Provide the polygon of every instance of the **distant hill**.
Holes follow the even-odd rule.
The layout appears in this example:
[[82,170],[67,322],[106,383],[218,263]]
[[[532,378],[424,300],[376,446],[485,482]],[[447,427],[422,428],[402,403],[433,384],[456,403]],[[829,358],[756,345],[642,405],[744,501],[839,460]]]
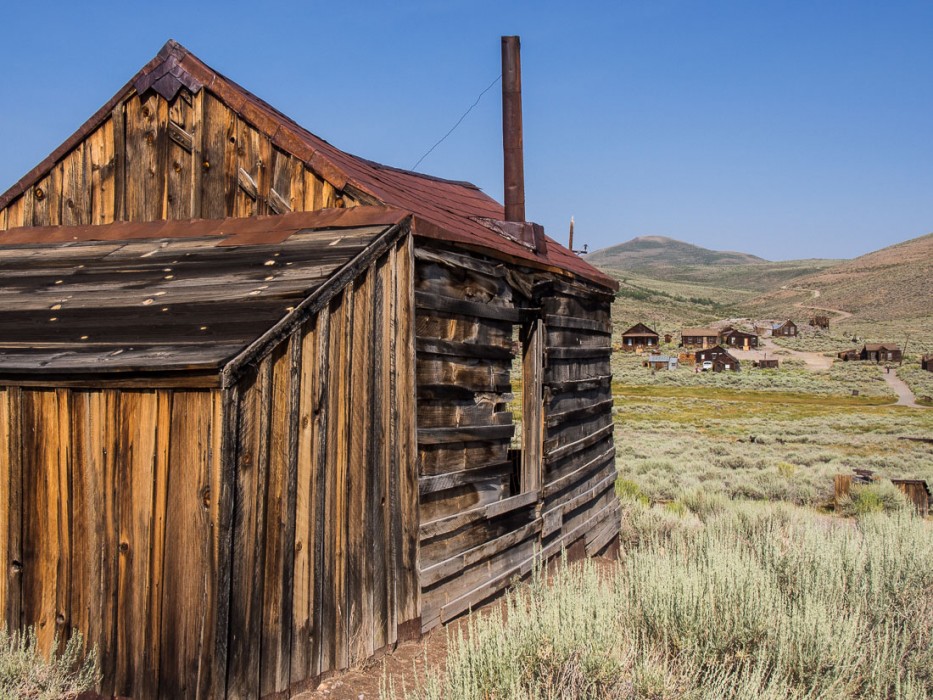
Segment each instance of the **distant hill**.
[[862,318],[876,320],[913,319],[933,317],[933,233],[890,246],[817,272],[799,277],[784,289],[774,290],[752,301],[752,307],[771,308],[797,303],[843,310]]
[[727,251],[716,251],[662,236],[643,236],[624,243],[596,251],[587,256],[587,261],[621,279],[631,275],[670,282],[704,285],[727,289],[751,291],[759,293],[769,291],[801,277],[838,264],[839,260],[801,260],[774,262],[746,253]]
[[666,267],[680,265],[729,265],[765,262],[764,259],[749,254],[726,251],[715,251],[663,236],[641,236],[621,244],[595,251],[587,257],[588,261],[596,265],[642,272],[654,267]]

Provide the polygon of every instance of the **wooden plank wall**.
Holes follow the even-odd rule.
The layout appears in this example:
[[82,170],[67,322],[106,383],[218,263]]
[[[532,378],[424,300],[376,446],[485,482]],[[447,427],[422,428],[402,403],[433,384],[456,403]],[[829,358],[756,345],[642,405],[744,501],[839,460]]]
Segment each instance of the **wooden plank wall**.
[[239,384],[236,412],[236,455],[228,691],[231,697],[257,697],[312,685],[323,673],[347,667],[420,630],[417,567],[418,507],[415,458],[413,314],[411,288],[412,244],[409,236],[388,251],[308,323],[259,363],[255,373]]
[[547,336],[544,386],[545,421],[544,468],[542,494],[542,537],[543,555],[548,558],[582,538],[587,556],[598,553],[618,534],[620,523],[620,504],[614,493],[616,475],[610,362],[611,348],[611,294],[592,285],[556,281],[541,302]]
[[110,117],[57,163],[49,173],[0,212],[0,230],[22,226],[92,225],[123,221],[237,217],[357,205],[355,198],[339,191],[296,158],[275,147],[270,140],[205,89],[193,94],[183,88],[170,103],[152,91],[141,98],[134,91],[114,109]]
[[[419,488],[421,503],[421,547],[422,623],[424,631],[451,619],[508,585],[513,576],[528,573],[543,545],[548,556],[582,538],[589,552],[599,551],[619,530],[618,510],[612,487],[615,477],[611,408],[609,310],[612,296],[595,287],[558,282],[547,274],[518,269],[478,256],[425,247],[416,250],[416,314]],[[540,419],[544,425],[544,463],[537,464],[538,473],[521,476],[520,461],[510,459],[509,446],[515,427],[512,423],[510,369],[518,349],[512,347],[513,329],[517,324],[544,334],[546,361]],[[518,309],[534,309],[532,318]]]
[[0,388],[0,477],[4,496],[0,505],[0,551],[4,574],[0,589],[0,611],[7,626],[35,625],[42,649],[48,651],[57,637],[60,645],[74,629],[82,631],[88,648],[98,646],[103,676],[102,693],[138,697],[193,697],[209,685],[219,606],[215,581],[220,566],[219,513],[221,394],[216,391]]

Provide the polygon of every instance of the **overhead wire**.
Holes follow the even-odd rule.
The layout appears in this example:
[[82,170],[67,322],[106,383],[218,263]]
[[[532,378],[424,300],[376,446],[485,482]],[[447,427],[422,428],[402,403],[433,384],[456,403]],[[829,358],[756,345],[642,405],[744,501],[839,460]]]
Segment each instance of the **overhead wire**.
[[482,98],[502,77],[501,72],[484,90],[480,92],[473,104],[468,108],[448,132],[425,152],[411,168],[411,170],[415,170],[421,162],[452,134],[476,106],[478,105]]

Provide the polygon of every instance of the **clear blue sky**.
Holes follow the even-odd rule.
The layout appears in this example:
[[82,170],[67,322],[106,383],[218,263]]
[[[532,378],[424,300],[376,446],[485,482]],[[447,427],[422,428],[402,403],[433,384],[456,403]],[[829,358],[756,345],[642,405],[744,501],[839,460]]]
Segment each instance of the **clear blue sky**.
[[[338,147],[394,166],[411,167],[500,72],[499,35],[522,36],[527,213],[563,241],[571,214],[577,219],[577,241],[595,249],[641,235],[665,235],[713,248],[741,250],[770,258],[849,257],[933,231],[933,2],[652,0],[609,2],[517,2],[398,0],[391,2],[122,2],[13,3],[4,8],[0,85],[0,191],[4,191],[76,129],[172,37],[210,64]],[[501,90],[497,84],[454,133],[419,166],[423,172],[472,181],[501,201]]]

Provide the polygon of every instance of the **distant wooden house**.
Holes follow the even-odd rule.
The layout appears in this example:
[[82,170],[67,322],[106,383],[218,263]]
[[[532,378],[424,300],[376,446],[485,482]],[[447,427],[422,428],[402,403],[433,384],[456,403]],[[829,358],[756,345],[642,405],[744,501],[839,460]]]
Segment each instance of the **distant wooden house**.
[[846,362],[851,361],[858,361],[860,358],[860,351],[853,349],[847,349],[849,350],[844,350],[837,353],[837,358]]
[[861,350],[859,354],[859,359],[863,361],[882,362],[900,362],[902,359],[902,352],[898,345],[893,343],[866,343]]
[[733,328],[725,330],[719,334],[718,338],[719,344],[724,346],[747,350],[758,347],[759,343],[759,338],[757,334]]
[[633,350],[646,347],[650,348],[659,346],[659,334],[651,329],[643,323],[637,323],[622,334],[622,345],[624,350]]
[[793,321],[788,319],[782,322],[772,324],[771,329],[771,333],[772,337],[796,337],[798,333],[798,329],[796,325]]
[[700,364],[706,361],[711,361],[713,364],[712,370],[717,372],[724,371],[738,371],[740,368],[740,361],[732,355],[722,346],[717,345],[713,347],[698,351],[694,353],[696,364]]
[[665,333],[664,338],[664,342],[669,345],[672,341],[673,337],[671,333]]
[[677,368],[679,358],[665,355],[650,355],[647,361],[647,365],[652,369],[657,370],[672,370]]
[[828,329],[830,326],[830,321],[829,316],[823,315],[816,315],[809,320],[810,325],[817,328],[824,329]]
[[681,345],[684,347],[700,347],[705,348],[714,346],[718,343],[719,335],[718,330],[711,328],[694,327],[690,328],[683,328],[681,332]]
[[761,359],[756,361],[754,365],[760,369],[779,369],[779,359]]
[[734,371],[740,371],[741,366],[739,360],[727,352],[726,354],[717,356],[713,361],[713,372]]
[[[85,124],[0,199],[0,627],[35,626],[43,653],[78,629],[100,653],[100,694],[109,697],[279,697],[459,616],[559,552],[595,554],[613,545],[620,527],[610,369],[611,307],[616,283],[526,221],[513,192],[503,206],[474,186],[390,167],[348,154],[307,131],[172,41]],[[521,449],[513,449],[512,376],[521,377]]]
[[928,355],[924,355],[921,360],[921,368],[924,370],[933,372],[933,353]]
[[729,355],[728,351],[720,345],[715,345],[712,347],[696,351],[694,354],[695,362],[700,363],[713,360],[717,357],[723,355]]
[[891,479],[891,481],[898,489],[902,491],[907,498],[914,506],[918,514],[922,517],[926,517],[930,513],[931,494],[930,488],[926,481],[918,479]]

